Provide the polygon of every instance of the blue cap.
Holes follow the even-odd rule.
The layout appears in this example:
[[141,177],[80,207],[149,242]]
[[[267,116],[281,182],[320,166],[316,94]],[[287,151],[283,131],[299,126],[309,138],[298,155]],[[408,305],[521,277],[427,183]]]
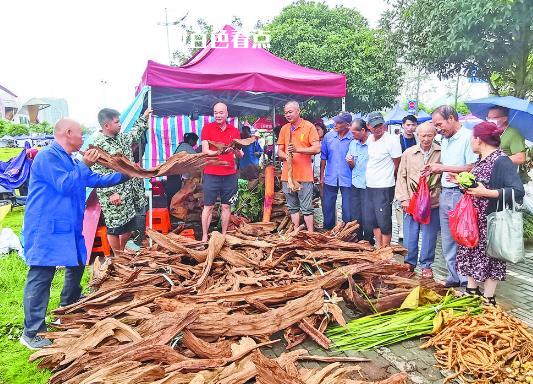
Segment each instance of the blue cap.
[[336,124],[347,123],[349,123],[348,124],[352,122],[352,117],[350,113],[346,112],[343,112],[333,118],[333,120]]

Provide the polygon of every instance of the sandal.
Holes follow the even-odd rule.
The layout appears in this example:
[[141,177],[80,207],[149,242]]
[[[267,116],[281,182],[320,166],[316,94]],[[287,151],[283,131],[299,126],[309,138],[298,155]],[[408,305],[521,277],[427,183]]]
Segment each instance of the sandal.
[[473,295],[482,296],[481,292],[479,288],[480,287],[472,288],[468,288],[468,286],[465,290],[466,294],[469,295]]
[[434,277],[433,272],[431,268],[422,268],[421,273],[422,278],[428,279],[432,279]]
[[495,296],[491,296],[493,297],[484,297],[484,298],[488,303],[489,305],[496,306],[497,302],[496,304]]

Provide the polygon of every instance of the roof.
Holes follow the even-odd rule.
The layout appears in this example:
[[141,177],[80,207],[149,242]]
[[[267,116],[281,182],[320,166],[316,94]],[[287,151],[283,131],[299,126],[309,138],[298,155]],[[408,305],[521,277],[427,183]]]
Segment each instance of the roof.
[[17,95],[16,95],[8,89],[3,86],[0,83],[0,90],[4,91],[5,92],[14,97],[17,97]]

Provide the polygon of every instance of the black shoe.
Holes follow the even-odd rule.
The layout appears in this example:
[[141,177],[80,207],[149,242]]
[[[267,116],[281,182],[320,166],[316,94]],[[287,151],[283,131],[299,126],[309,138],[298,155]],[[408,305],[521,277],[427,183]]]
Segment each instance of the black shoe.
[[407,262],[404,262],[404,266],[405,265],[409,266],[409,270],[410,272],[414,272],[415,270],[415,266]]
[[496,306],[497,302],[496,304],[495,296],[491,296],[493,297],[484,297],[484,298],[488,303],[489,305]]
[[456,288],[461,286],[462,285],[458,282],[453,282],[447,281],[444,283],[444,287],[447,288]]
[[465,291],[467,295],[471,295],[482,296],[481,292],[480,291],[479,287],[473,288],[469,288],[467,287]]

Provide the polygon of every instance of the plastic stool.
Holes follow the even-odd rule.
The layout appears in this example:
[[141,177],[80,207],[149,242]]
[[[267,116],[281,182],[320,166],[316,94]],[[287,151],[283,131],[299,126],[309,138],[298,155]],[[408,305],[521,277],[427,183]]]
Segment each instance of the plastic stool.
[[95,237],[91,254],[91,257],[103,255],[103,256],[108,257],[111,255],[111,248],[107,238],[107,226],[101,226],[96,229]]
[[180,232],[179,235],[182,236],[189,238],[193,240],[196,240],[195,235],[194,229],[190,228],[191,229],[186,229]]
[[[151,210],[152,216],[152,229],[161,233],[166,234],[170,231],[171,227],[169,210],[166,208],[154,208]],[[150,210],[146,214],[146,227],[149,228],[150,226]]]

